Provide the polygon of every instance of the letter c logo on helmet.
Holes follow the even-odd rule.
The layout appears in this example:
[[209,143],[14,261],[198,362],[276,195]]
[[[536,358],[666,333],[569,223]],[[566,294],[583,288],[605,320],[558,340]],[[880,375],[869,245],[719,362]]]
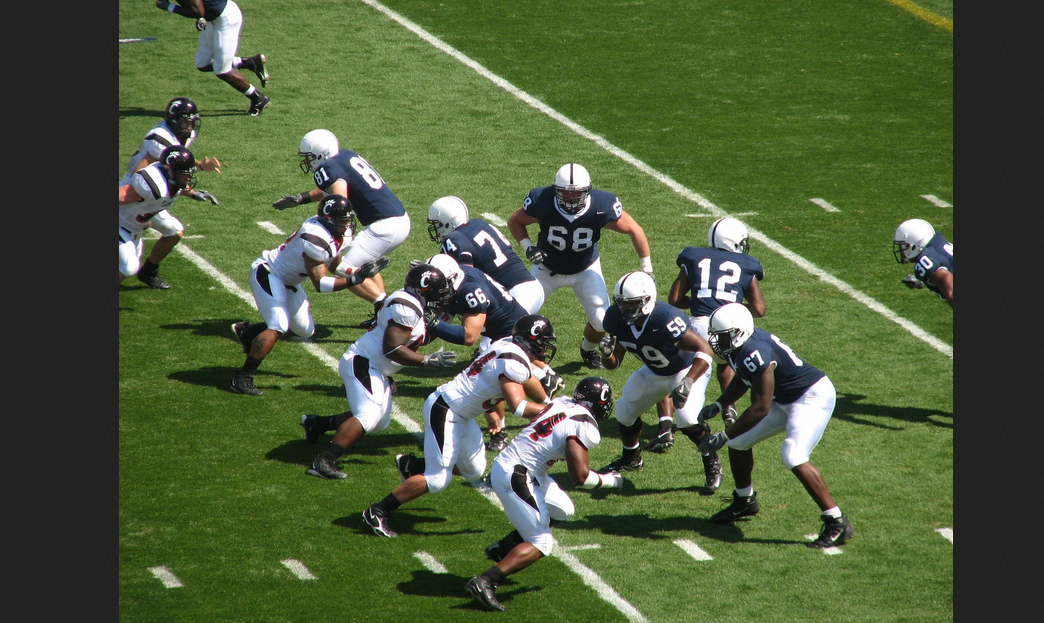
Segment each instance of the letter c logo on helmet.
[[421,275],[420,281],[420,286],[425,289],[429,287],[430,280],[431,274],[430,272],[426,272]]
[[540,320],[535,322],[531,328],[530,332],[533,337],[538,337],[542,331],[545,325],[544,321]]

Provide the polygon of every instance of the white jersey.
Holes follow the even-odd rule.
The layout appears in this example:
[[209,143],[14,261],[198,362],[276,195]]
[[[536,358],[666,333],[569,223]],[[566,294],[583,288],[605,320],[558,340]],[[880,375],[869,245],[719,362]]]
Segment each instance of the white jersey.
[[120,183],[125,184],[132,176],[143,159],[147,156],[154,162],[158,161],[164,149],[168,147],[180,145],[188,148],[197,136],[195,131],[182,143],[179,137],[170,129],[165,120],[162,120],[147,133],[137,151],[131,156],[125,173]]
[[426,332],[426,326],[422,303],[416,296],[404,290],[398,290],[387,296],[380,311],[378,312],[376,325],[348,348],[346,353],[354,353],[365,357],[386,376],[396,373],[404,366],[385,357],[383,344],[385,331],[389,322],[409,328],[411,332],[410,339],[403,348],[409,348],[415,350],[418,345],[423,344]]
[[328,265],[350,245],[351,237],[347,232],[342,240],[337,240],[323,225],[317,216],[312,216],[304,221],[298,230],[277,248],[262,252],[262,257],[267,263],[270,272],[280,278],[286,286],[295,286],[308,278],[304,256]]
[[599,444],[601,438],[597,421],[586,407],[578,404],[568,397],[563,397],[554,400],[538,417],[521,431],[504,450],[499,453],[495,460],[510,471],[514,465],[523,465],[535,479],[542,477],[555,462],[565,459],[568,438],[576,438],[589,452]]
[[132,234],[137,235],[146,228],[149,222],[157,213],[170,207],[178,195],[177,189],[170,186],[161,164],[156,162],[133,174],[126,183],[121,182],[121,186],[129,184],[144,201],[119,205],[119,225],[124,228]]
[[527,381],[533,374],[533,367],[525,351],[508,337],[495,342],[485,351],[467,368],[450,381],[440,386],[437,391],[441,393],[450,409],[461,418],[473,419],[504,400],[500,383],[501,376],[519,383]]

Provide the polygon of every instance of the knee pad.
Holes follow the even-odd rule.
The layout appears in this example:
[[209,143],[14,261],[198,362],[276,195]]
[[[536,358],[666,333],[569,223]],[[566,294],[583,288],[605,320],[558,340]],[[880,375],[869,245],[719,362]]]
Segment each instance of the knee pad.
[[628,426],[618,422],[618,427],[620,431],[621,435],[627,436],[628,435],[640,434],[643,426],[643,421],[639,418],[632,425]]
[[689,438],[697,447],[706,435],[710,434],[710,427],[705,421],[704,423],[691,426],[679,430]]
[[563,496],[553,499],[549,496],[544,500],[547,506],[550,519],[556,521],[569,521],[575,516],[575,506],[567,496]]
[[452,475],[449,470],[442,470],[434,474],[424,474],[428,487],[429,493],[436,494],[441,492],[446,489],[451,479]]
[[782,444],[781,451],[781,460],[783,465],[789,470],[810,460],[808,455],[803,453],[799,454],[793,440],[789,439],[785,439]]

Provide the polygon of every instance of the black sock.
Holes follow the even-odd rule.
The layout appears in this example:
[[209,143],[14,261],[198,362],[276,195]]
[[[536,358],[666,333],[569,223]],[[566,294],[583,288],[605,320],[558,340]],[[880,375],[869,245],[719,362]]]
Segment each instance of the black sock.
[[316,416],[314,420],[314,428],[320,432],[335,430],[337,428],[333,425],[334,417],[336,416]]
[[518,531],[519,530],[513,530],[513,531],[504,536],[500,541],[501,546],[507,551],[508,551],[525,541]]
[[158,264],[154,263],[147,259],[146,259],[141,266],[139,270],[139,274],[149,275],[154,274],[158,272]]
[[379,509],[386,515],[396,510],[401,506],[401,502],[392,494],[388,494],[387,496],[375,505]]
[[346,449],[331,441],[328,446],[320,455],[334,462],[342,456],[346,451]]
[[247,375],[253,376],[262,361],[260,360],[248,355],[243,366],[240,371],[242,374]]
[[495,586],[499,586],[504,580],[506,575],[495,565],[490,568],[481,574],[483,576],[487,579]]
[[244,340],[249,346],[257,336],[267,328],[267,324],[263,322],[258,323],[252,323],[248,325],[244,332],[243,337]]
[[641,457],[641,451],[640,447],[632,449],[624,448],[622,454],[624,459],[636,459]]

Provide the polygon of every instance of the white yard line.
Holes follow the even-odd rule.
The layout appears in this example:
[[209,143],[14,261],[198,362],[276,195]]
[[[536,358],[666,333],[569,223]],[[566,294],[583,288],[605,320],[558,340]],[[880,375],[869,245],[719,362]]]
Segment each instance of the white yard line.
[[931,203],[939,207],[944,208],[953,208],[952,204],[945,201],[934,195],[921,195],[921,197],[925,199]]
[[439,574],[444,574],[448,573],[447,568],[438,561],[434,556],[427,552],[423,551],[414,552],[415,557],[420,560],[425,567],[434,573]]
[[825,200],[821,198],[811,198],[810,201],[823,209],[827,212],[835,213],[839,213],[840,210]]
[[[384,14],[436,48],[444,52],[524,103],[561,124],[580,136],[595,143],[606,151],[667,186],[682,197],[698,205],[712,215],[722,217],[730,215],[702,195],[686,187],[603,138],[573,121],[484,67],[406,18],[375,0],[359,0]],[[748,227],[750,237],[789,260],[804,270],[902,327],[914,336],[948,357],[953,358],[953,347],[933,336],[880,303],[786,248],[759,231]]]
[[164,566],[149,567],[148,569],[155,577],[161,581],[166,588],[176,588],[184,586],[181,580],[171,572]]
[[486,212],[481,214],[487,221],[494,225],[498,227],[505,227],[507,223],[504,219],[497,215],[489,212]]
[[303,563],[295,559],[287,559],[280,562],[285,566],[299,579],[304,580],[315,580],[317,579]]
[[[693,218],[721,218],[717,215],[708,213],[688,213],[683,215],[686,217]],[[749,216],[756,216],[759,212],[739,212],[730,214],[734,218]]]
[[286,235],[279,227],[272,223],[267,221],[260,221],[256,224],[270,233],[278,235]]
[[672,542],[698,561],[712,561],[713,559],[708,553],[703,550],[695,543],[689,540],[683,539],[679,539]]
[[575,555],[567,551],[566,548],[557,547],[552,550],[552,556],[557,558],[576,574],[605,601],[613,605],[633,623],[646,623],[647,620],[644,615],[617,593],[614,588],[607,583],[596,573],[581,563]]
[[936,529],[937,534],[938,533],[952,544],[953,544],[953,528],[944,528]]

